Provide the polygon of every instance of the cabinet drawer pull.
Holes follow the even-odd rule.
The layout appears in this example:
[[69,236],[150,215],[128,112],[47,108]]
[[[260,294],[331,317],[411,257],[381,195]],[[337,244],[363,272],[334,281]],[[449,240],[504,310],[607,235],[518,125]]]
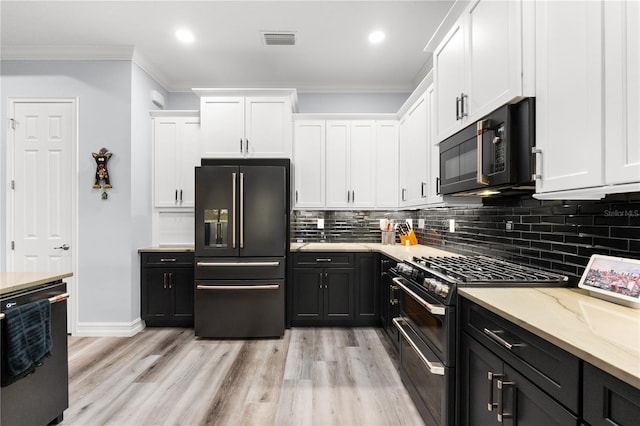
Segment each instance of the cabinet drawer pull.
[[332,259],[330,258],[316,258],[315,261],[318,262],[332,262]]
[[493,331],[486,328],[483,329],[484,333],[497,343],[509,350],[511,350],[515,347],[523,346],[523,344],[510,343],[497,334],[503,332],[501,331]]
[[160,261],[163,262],[175,262],[178,260],[175,258],[161,258]]

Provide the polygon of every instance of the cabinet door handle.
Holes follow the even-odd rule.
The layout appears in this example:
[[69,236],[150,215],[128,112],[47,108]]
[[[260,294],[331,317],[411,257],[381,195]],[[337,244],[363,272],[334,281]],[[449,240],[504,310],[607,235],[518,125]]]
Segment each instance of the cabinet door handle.
[[240,150],[242,154],[243,152],[243,141],[241,137],[240,139]]
[[424,198],[425,196],[425,188],[426,182],[421,182],[421,197]]
[[248,147],[249,143],[248,139],[246,139],[245,142],[245,153],[248,154],[249,149]]
[[178,200],[178,191],[176,188],[175,193],[175,202],[179,201]]
[[328,287],[328,274],[326,271],[324,274],[324,281],[325,283],[324,288],[327,289]]
[[166,289],[167,287],[167,274],[165,271],[163,274],[163,288]]
[[179,197],[181,204],[183,201],[183,191],[184,190],[180,189],[180,197]]
[[169,273],[169,277],[168,284],[169,282],[168,286],[170,290],[171,289],[173,285],[173,280],[174,276],[173,276],[174,274],[173,273]]
[[501,378],[505,376],[502,374],[494,373],[490,371],[487,372],[488,388],[488,401],[487,408],[489,412],[493,411],[494,407],[497,407],[498,403],[494,403],[493,392],[493,385],[494,379]]
[[439,195],[441,194],[440,187],[440,177],[436,177],[436,194]]
[[533,168],[534,172],[532,175],[532,180],[535,181],[541,179],[542,177],[541,171],[539,167],[541,164],[542,149],[537,147],[532,147],[531,151],[534,156],[533,157],[534,164]]
[[322,289],[323,287],[323,274],[321,271],[319,274],[319,288]]
[[[497,380],[497,387],[499,395],[498,400],[498,409],[497,418],[498,422],[502,423],[503,419],[516,418],[516,413],[515,394],[515,382]],[[512,386],[512,412],[504,412],[504,386]]]
[[401,194],[402,201],[406,201],[406,196],[405,198],[406,190],[407,189],[403,188],[402,187]]
[[351,193],[348,189],[347,194],[347,203],[350,203],[351,201]]
[[298,190],[295,190],[295,201],[297,204],[298,200]]
[[355,203],[355,192],[354,190],[350,191],[352,192],[352,196],[351,197],[352,203]]
[[459,110],[460,110],[460,98],[458,97],[456,97],[456,121],[460,120],[461,118]]
[[465,112],[464,103],[464,98],[468,96],[463,93],[461,93],[460,100],[460,119],[467,116],[469,114]]

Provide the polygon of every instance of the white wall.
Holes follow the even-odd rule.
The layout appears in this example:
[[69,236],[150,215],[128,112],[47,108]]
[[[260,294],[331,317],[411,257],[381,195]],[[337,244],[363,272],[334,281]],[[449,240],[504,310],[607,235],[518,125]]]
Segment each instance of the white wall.
[[[78,261],[77,287],[78,293],[78,320],[79,324],[114,323],[127,324],[139,318],[139,269],[137,257],[137,248],[151,243],[151,185],[150,122],[148,111],[154,107],[147,100],[151,89],[163,90],[130,61],[1,61],[2,116],[6,117],[7,97],[79,97],[78,200],[78,245],[75,249]],[[108,200],[101,200],[100,191],[91,188],[96,165],[91,155],[102,147],[107,148],[114,154],[109,163],[112,186]],[[6,159],[6,143],[0,149],[0,158]],[[0,205],[6,206],[6,191],[2,191]],[[2,209],[3,227],[6,218]],[[2,262],[7,257],[3,251]]]
[[298,113],[396,113],[411,93],[303,93],[297,93],[298,99]]
[[164,109],[169,110],[200,110],[200,99],[195,93],[191,92],[170,92],[166,98],[166,104]]
[[138,319],[140,314],[140,274],[138,249],[152,246],[152,127],[149,111],[159,109],[151,100],[151,90],[159,91],[167,100],[168,92],[136,64],[132,64],[131,73],[131,116],[132,120],[131,133],[131,157],[132,161],[131,180],[131,221],[132,229],[130,245],[130,259],[132,266],[130,280],[132,321]]

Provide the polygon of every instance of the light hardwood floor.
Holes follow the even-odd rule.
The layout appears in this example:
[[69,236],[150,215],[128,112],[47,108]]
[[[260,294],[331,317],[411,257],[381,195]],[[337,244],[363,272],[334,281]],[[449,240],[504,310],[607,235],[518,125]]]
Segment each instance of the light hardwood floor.
[[401,382],[388,351],[381,330],[373,328],[295,328],[287,331],[282,339],[230,340],[195,339],[192,329],[168,328],[148,328],[132,338],[103,337],[99,338],[69,337],[69,379],[70,407],[65,411],[63,424],[94,425],[209,425],[420,425],[424,424]]

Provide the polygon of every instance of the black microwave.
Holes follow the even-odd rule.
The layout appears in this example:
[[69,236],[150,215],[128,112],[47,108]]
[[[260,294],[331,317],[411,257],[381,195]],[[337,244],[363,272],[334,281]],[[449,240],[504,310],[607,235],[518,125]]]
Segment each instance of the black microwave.
[[525,98],[517,103],[505,105],[463,129],[440,143],[440,192],[444,195],[489,196],[516,190],[534,190],[535,186],[532,177],[535,165],[532,149],[535,145],[535,98]]

